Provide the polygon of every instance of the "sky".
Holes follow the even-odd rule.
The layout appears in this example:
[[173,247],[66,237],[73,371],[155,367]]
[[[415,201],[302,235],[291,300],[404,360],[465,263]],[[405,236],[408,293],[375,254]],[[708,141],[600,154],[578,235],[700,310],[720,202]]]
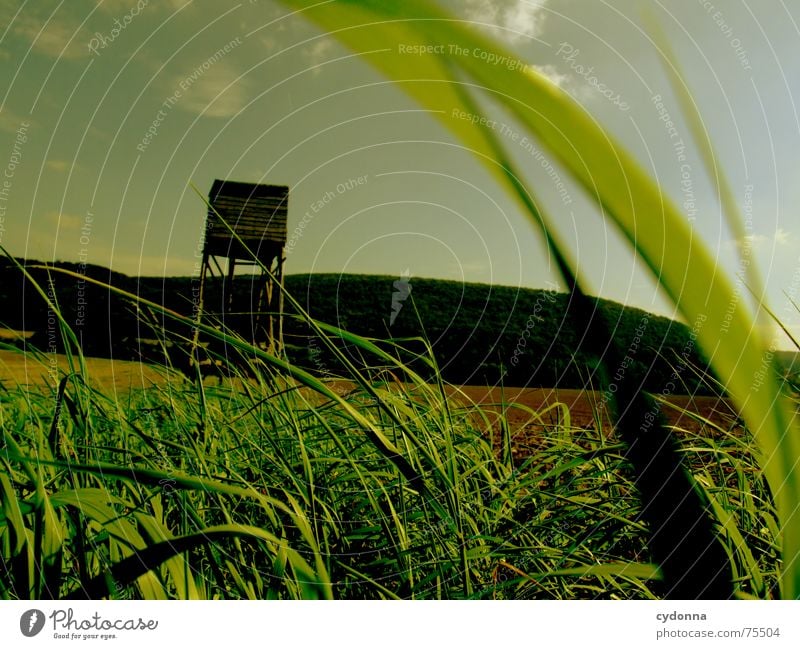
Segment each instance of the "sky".
[[[197,273],[206,208],[202,198],[216,178],[291,186],[286,272],[381,273],[530,287],[551,287],[558,279],[537,234],[494,178],[434,117],[356,55],[275,1],[165,0],[0,0],[0,244],[15,256],[100,264],[131,275],[189,275]],[[789,300],[800,301],[800,155],[799,78],[792,65],[800,49],[800,3],[783,0],[468,0],[443,3],[457,18],[495,38],[577,100],[636,157],[683,211],[688,222],[731,278],[743,274],[738,252],[746,246],[758,263],[769,304],[795,335],[800,335],[800,317]],[[673,317],[675,311],[599,209],[534,142],[508,138],[510,153],[553,217],[592,293]],[[728,227],[717,196],[648,33],[648,19],[658,23],[672,49],[744,219],[745,239],[736,239]],[[487,115],[514,130],[520,127],[487,101]]]

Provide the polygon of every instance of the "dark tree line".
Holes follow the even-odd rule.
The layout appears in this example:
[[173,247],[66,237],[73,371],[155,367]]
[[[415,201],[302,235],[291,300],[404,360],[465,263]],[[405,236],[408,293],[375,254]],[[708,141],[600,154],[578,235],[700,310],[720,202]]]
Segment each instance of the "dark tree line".
[[[577,387],[593,382],[594,356],[583,352],[588,322],[576,322],[568,316],[568,295],[550,291],[412,278],[404,279],[402,295],[397,292],[398,277],[320,274],[286,276],[285,286],[314,319],[378,340],[427,338],[444,378],[452,382]],[[63,317],[79,337],[86,356],[157,360],[161,349],[154,341],[165,336],[173,341],[190,338],[191,330],[138,308],[134,303],[90,282],[39,269],[29,269],[30,274],[57,305]],[[678,368],[682,391],[697,392],[700,383],[691,367],[704,365],[685,325],[599,298],[590,317],[603,318],[621,350],[627,350],[624,368],[606,368],[607,372],[642,378],[648,390],[660,390]],[[28,343],[41,349],[64,349],[60,335],[53,335],[54,318],[44,299],[7,258],[0,260],[0,326],[34,332]],[[112,285],[190,317],[199,285],[194,277],[130,277],[96,266],[60,262],[57,266]],[[306,323],[288,308],[284,320],[284,339],[290,361],[321,373],[337,374],[341,369],[335,358],[319,340],[315,340]],[[413,354],[425,351],[422,342],[411,340],[402,343],[408,350],[403,359],[419,372],[429,371],[423,363],[413,361]],[[206,308],[213,311],[222,299],[220,281],[207,284]],[[238,279],[234,300],[248,304],[250,286],[246,277]],[[339,340],[343,350],[358,362],[377,363]]]

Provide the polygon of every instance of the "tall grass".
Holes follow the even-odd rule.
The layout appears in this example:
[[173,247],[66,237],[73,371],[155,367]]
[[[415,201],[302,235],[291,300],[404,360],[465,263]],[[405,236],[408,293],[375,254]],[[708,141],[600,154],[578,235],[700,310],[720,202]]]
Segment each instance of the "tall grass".
[[[562,414],[549,425],[546,411],[528,413],[544,429],[534,440],[512,428],[507,414],[518,405],[501,403],[502,409],[480,408],[463,397],[447,397],[442,380],[426,381],[409,368],[401,341],[384,345],[311,321],[322,344],[342,354],[342,347],[362,349],[364,361],[347,376],[322,380],[226,332],[207,327],[205,334],[226,342],[230,378],[217,386],[164,369],[163,383],[114,397],[89,386],[80,353],[58,384],[40,391],[21,388],[0,393],[2,515],[0,519],[4,597],[205,597],[260,598],[287,597],[440,597],[653,598],[670,594],[648,549],[647,527],[624,448],[602,424],[589,429],[575,428],[564,404],[553,406]],[[681,447],[714,513],[740,596],[764,597],[776,594],[779,573],[778,518],[746,430],[701,421],[695,432],[684,431]],[[184,322],[185,317],[128,295],[141,308]],[[436,359],[425,357],[436,378]]]
[[[440,386],[420,379],[403,363],[401,346],[393,355],[368,356],[358,375],[323,381],[294,375],[299,371],[238,339],[229,357],[232,377],[217,385],[166,372],[161,384],[112,399],[73,373],[49,389],[0,392],[2,420],[0,545],[2,597],[318,598],[652,598],[666,595],[657,567],[649,561],[646,530],[623,447],[603,428],[578,429],[563,415],[533,440],[512,430],[504,412],[476,406],[463,396],[446,398]],[[719,512],[718,520],[742,596],[765,597],[777,589],[776,515],[747,437],[704,421],[699,433],[686,434],[684,448]],[[422,490],[364,429],[365,422],[383,436],[414,472],[425,478]],[[507,429],[514,450],[502,448],[500,429]],[[341,339],[325,334],[327,344],[342,346]],[[374,342],[347,337],[366,348]]]
[[[373,64],[416,100],[440,116],[441,120],[504,184],[545,237],[565,280],[583,307],[577,270],[568,263],[569,253],[559,241],[529,187],[524,186],[490,127],[452,116],[454,107],[472,114],[479,112],[473,95],[482,91],[529,131],[597,205],[601,215],[615,225],[645,263],[688,322],[703,321],[697,340],[755,436],[761,452],[760,461],[777,503],[781,525],[783,596],[793,598],[800,596],[800,438],[793,422],[793,405],[776,379],[777,372],[768,372],[762,389],[752,390],[754,377],[772,364],[765,357],[765,346],[744,304],[737,300],[730,282],[717,268],[714,260],[687,225],[681,213],[642,168],[588,113],[564,92],[533,70],[492,64],[488,56],[403,55],[399,45],[448,44],[468,53],[478,51],[495,55],[494,61],[514,60],[514,54],[455,19],[427,0],[383,3],[374,0],[309,3],[301,0],[282,0],[284,4],[313,21]],[[657,488],[658,469],[649,477],[645,468],[651,455],[665,477],[684,472],[675,462],[674,442],[667,433],[634,461],[646,506],[666,528],[670,521],[669,496]],[[648,405],[646,396],[632,384],[626,398],[619,400],[620,426],[634,455],[649,441],[640,422],[624,414]],[[694,528],[692,521],[703,515],[694,505],[679,515],[668,537],[674,541]],[[735,224],[729,190],[722,185],[725,206]],[[706,141],[700,145],[706,161],[715,161]],[[652,529],[651,540],[655,546],[659,529]],[[686,481],[678,480],[677,488],[683,491]],[[698,124],[694,114],[689,115],[691,124]],[[685,493],[693,500],[694,487]]]
[[[338,2],[313,4],[288,1],[383,70],[422,103],[451,115],[453,106],[476,112],[475,86],[488,91],[541,141],[631,241],[689,320],[706,319],[697,339],[704,346],[718,345],[713,367],[749,428],[697,419],[689,431],[658,424],[656,443],[644,435],[639,417],[654,405],[632,376],[614,405],[616,429],[575,427],[563,416],[532,441],[510,426],[507,403],[497,411],[448,394],[433,355],[408,352],[409,341],[368,340],[314,320],[287,294],[289,308],[347,371],[336,380],[299,368],[230,332],[199,322],[200,334],[224,346],[230,377],[217,386],[164,369],[164,380],[150,389],[110,395],[91,386],[78,342],[45,291],[39,291],[60,323],[70,368],[54,386],[0,390],[0,559],[0,597],[293,598],[649,598],[681,595],[679,563],[670,563],[658,522],[674,537],[696,521],[705,543],[725,564],[711,566],[731,595],[742,597],[797,597],[800,580],[795,506],[800,483],[794,465],[800,455],[787,423],[790,404],[772,376],[752,395],[748,386],[763,357],[749,318],[670,202],[632,159],[578,106],[542,78],[491,66],[471,57],[448,62],[433,56],[400,57],[385,49],[395,43],[447,42],[504,54],[497,45],[452,21],[431,3]],[[546,238],[581,314],[588,308],[578,272],[534,196],[492,133],[462,120],[444,121],[487,164]],[[111,287],[157,320],[194,326],[190,318]],[[731,335],[718,341],[719,326],[729,305],[735,307]],[[679,492],[653,489],[656,476],[666,476]],[[598,352],[602,369],[613,371],[613,358]],[[433,381],[414,371],[423,361]]]

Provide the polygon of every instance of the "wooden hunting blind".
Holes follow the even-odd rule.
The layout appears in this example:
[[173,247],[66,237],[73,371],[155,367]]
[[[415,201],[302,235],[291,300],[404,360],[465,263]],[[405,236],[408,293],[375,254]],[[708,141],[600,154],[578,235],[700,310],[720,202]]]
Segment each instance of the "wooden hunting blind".
[[[287,237],[287,221],[289,188],[285,186],[247,183],[215,179],[210,192],[199,290],[198,319],[212,320],[239,334],[261,347],[272,348],[279,346],[281,338],[282,295],[277,285],[283,283],[284,249]],[[205,310],[209,277],[221,278],[221,294],[215,299],[210,310]],[[235,273],[237,266],[253,268],[252,274],[237,277]]]

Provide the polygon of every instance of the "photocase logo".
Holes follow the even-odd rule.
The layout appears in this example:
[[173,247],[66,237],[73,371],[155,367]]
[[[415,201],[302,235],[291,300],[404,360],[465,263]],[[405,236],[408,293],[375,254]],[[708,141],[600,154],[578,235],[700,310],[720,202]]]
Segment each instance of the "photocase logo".
[[27,637],[33,637],[40,633],[44,626],[45,622],[45,616],[43,612],[37,609],[31,609],[24,612],[20,619],[20,630],[23,635]]
[[392,312],[390,318],[390,326],[393,325],[402,307],[402,303],[407,299],[411,292],[411,286],[409,281],[410,275],[409,269],[405,269],[398,280],[393,283],[394,291],[392,295]]

